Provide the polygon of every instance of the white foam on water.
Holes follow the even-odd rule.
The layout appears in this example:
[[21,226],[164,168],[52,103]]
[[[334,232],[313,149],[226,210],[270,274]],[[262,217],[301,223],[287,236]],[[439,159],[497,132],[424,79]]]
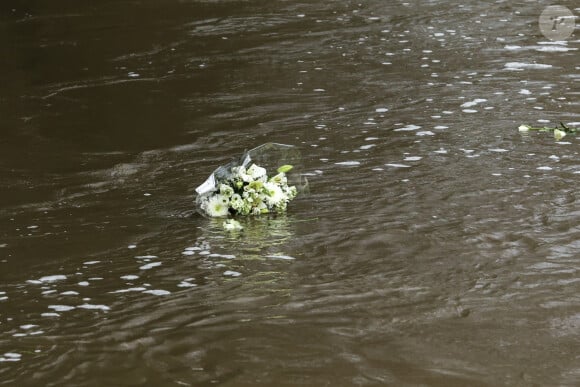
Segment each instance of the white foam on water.
[[383,113],[388,111],[389,109],[385,107],[381,108],[377,108],[376,107],[375,112],[379,113]]
[[26,325],[22,325],[21,324],[20,329],[26,330],[30,330],[30,329],[38,327],[38,325],[30,324],[24,324]]
[[85,303],[85,304],[78,305],[77,308],[85,309],[90,310],[96,310],[107,311],[111,308],[105,305],[89,304]]
[[386,163],[385,166],[397,168],[410,168],[411,166],[403,164],[395,163]]
[[146,264],[139,267],[140,270],[147,270],[151,269],[155,267],[161,266],[163,264],[160,262],[153,262]]
[[94,265],[99,263],[102,261],[98,261],[97,260],[93,261],[87,261],[82,264],[86,265]]
[[441,130],[448,129],[448,126],[440,125],[438,125],[434,127],[434,129]]
[[182,281],[176,286],[181,287],[196,287],[197,285],[186,280]]
[[418,136],[432,136],[436,134],[431,131],[420,131],[415,134]]
[[376,144],[370,144],[366,145],[360,146],[360,149],[363,150],[367,150],[372,148],[376,146]]
[[136,256],[133,258],[138,259],[156,259],[159,257],[155,255],[139,255],[141,256]]
[[374,141],[380,139],[377,137],[367,137],[366,136],[365,141]]
[[519,92],[519,94],[526,95],[530,95],[533,93],[530,90],[526,89],[521,89]]
[[121,276],[120,278],[126,280],[134,280],[139,278],[139,276],[135,275],[123,275],[125,276]]
[[89,286],[89,282],[87,281],[81,281],[77,283],[79,284],[77,285],[82,286]]
[[421,128],[422,127],[417,125],[412,124],[399,128],[394,129],[394,131],[413,131]]
[[46,312],[41,314],[41,317],[60,317],[60,314],[52,312]]
[[462,111],[465,113],[474,114],[472,113],[477,113],[478,111],[479,110],[471,109],[463,109]]
[[44,276],[39,279],[39,281],[43,283],[46,282],[54,282],[64,280],[65,280],[68,278],[64,275],[50,275],[48,276]]
[[190,250],[186,250],[181,253],[183,255],[194,255],[195,253],[195,251]]
[[515,62],[509,62],[504,64],[504,67],[509,70],[514,70],[518,71],[527,70],[533,69],[531,70],[549,69],[553,67],[552,65],[546,64],[533,63]]
[[418,156],[408,156],[404,158],[404,161],[418,161],[422,159],[422,157]]
[[64,312],[72,310],[76,309],[75,308],[74,306],[64,305],[50,305],[49,304],[48,309],[51,309],[57,312]]
[[156,289],[149,289],[151,290],[146,290],[141,293],[143,293],[150,294],[158,296],[162,296],[171,294],[171,292],[166,290]]
[[229,270],[225,270],[223,274],[225,276],[237,277],[241,276],[241,273],[236,271]]
[[134,244],[130,244],[132,245],[128,245],[127,248],[132,249],[134,249],[138,246]]
[[271,255],[267,255],[264,257],[269,258],[276,259],[291,260],[295,260],[295,258],[291,256],[279,254],[275,254]]
[[109,293],[115,294],[116,293],[120,293],[137,292],[141,292],[147,289],[144,287],[132,287],[130,288],[117,290],[115,291],[110,291]]
[[64,291],[66,292],[62,292],[59,294],[66,296],[80,295],[79,294],[79,293],[75,291]]
[[487,99],[478,98],[471,101],[466,102],[459,106],[466,108],[475,106],[479,104],[487,101]]
[[236,257],[235,255],[231,255],[223,254],[211,253],[213,254],[208,255],[208,257],[211,257],[216,258],[214,257],[220,258],[231,259],[235,259]]
[[508,150],[507,149],[499,148],[493,148],[488,150],[491,152],[494,152],[499,153],[508,152]]
[[355,166],[360,165],[360,161],[345,161],[343,162],[336,162],[335,165],[348,166]]
[[544,170],[548,171],[553,169],[552,167],[546,166],[542,166],[535,168],[538,170]]

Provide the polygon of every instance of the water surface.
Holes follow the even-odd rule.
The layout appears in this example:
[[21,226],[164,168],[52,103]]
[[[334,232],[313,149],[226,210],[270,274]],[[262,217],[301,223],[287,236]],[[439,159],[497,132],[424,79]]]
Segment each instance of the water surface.
[[[580,383],[579,328],[579,142],[574,134],[557,143],[549,133],[518,134],[519,124],[580,127],[578,33],[562,43],[542,37],[536,19],[549,2],[430,2],[172,1],[3,3],[0,14],[0,84],[0,179],[0,376],[4,385],[149,385],[575,385]],[[296,145],[302,152],[311,193],[292,201],[287,215],[244,220],[244,233],[225,233],[218,222],[198,216],[194,207],[194,190],[214,168],[267,141]],[[576,15],[580,10],[564,2]]]

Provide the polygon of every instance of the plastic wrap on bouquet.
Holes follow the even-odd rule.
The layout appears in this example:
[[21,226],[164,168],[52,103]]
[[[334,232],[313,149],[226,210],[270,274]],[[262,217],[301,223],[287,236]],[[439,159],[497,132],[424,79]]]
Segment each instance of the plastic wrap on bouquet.
[[197,195],[196,200],[199,211],[204,215],[212,217],[224,217],[242,215],[256,215],[272,213],[282,213],[286,211],[288,203],[301,193],[308,190],[308,182],[301,172],[302,159],[300,151],[295,146],[273,143],[266,143],[247,152],[239,159],[217,168],[208,178],[205,182],[196,188]]

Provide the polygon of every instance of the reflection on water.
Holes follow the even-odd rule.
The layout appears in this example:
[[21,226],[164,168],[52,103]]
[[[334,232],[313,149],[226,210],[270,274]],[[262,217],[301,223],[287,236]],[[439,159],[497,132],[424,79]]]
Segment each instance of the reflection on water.
[[[0,5],[1,50],[0,143],[0,377],[5,385],[324,385],[577,385],[580,381],[578,362],[578,241],[578,136],[570,134],[558,142],[545,133],[518,134],[518,125],[579,127],[577,80],[578,37],[559,42],[546,41],[536,22],[547,1],[522,4],[432,1],[428,3],[207,1],[161,2],[155,0],[141,3],[57,4]],[[219,220],[202,218],[194,209],[194,190],[212,170],[266,141],[293,144],[301,151],[311,193],[292,201],[287,215],[241,219],[243,231],[225,232]]]

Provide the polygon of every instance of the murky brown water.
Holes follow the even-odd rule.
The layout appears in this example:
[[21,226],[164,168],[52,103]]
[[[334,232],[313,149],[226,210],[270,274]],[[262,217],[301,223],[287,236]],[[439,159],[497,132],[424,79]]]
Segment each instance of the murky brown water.
[[[151,1],[3,2],[0,9],[0,378],[2,385],[69,386],[280,385],[580,385],[580,248],[579,139],[573,134],[556,143],[549,133],[520,136],[519,124],[580,126],[578,39],[577,35],[560,44],[547,41],[541,34],[536,19],[548,2],[453,2],[319,1]],[[194,213],[193,191],[215,167],[268,140],[300,147],[312,192],[293,202],[286,217],[247,219],[243,235],[228,235],[217,224]],[[560,3],[579,14],[572,1]]]

